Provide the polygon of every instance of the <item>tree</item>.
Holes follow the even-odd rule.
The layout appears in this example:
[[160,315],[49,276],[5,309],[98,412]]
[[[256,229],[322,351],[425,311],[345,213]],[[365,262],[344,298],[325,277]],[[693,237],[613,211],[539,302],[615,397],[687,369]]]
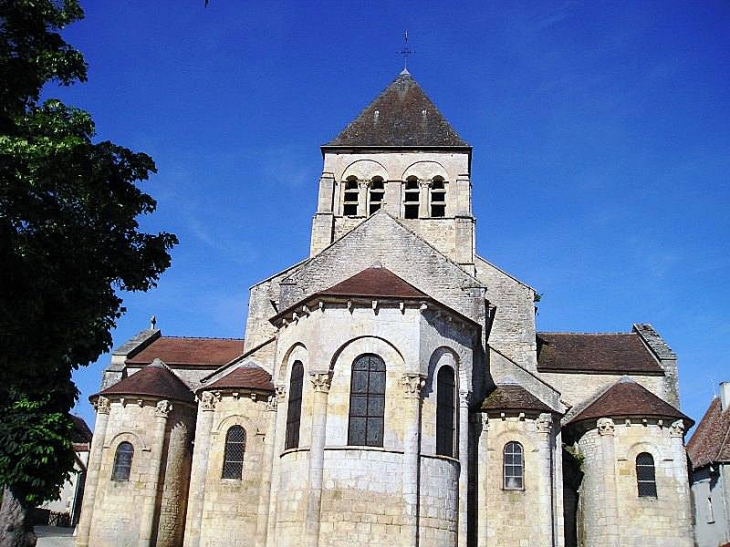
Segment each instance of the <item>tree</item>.
[[27,524],[28,509],[55,495],[73,465],[68,413],[78,395],[70,375],[75,368],[88,365],[112,347],[111,329],[124,311],[119,291],[145,291],[155,286],[162,272],[170,265],[170,250],[178,241],[169,233],[148,234],[140,231],[136,217],[154,212],[157,203],[135,185],[157,171],[151,158],[106,141],[96,143],[94,124],[89,114],[53,99],[40,103],[42,87],[48,83],[67,85],[86,80],[86,66],[82,54],[66,43],[58,32],[65,26],[84,17],[77,0],[0,0],[0,266],[0,403],[0,483],[4,488],[0,522],[0,547],[36,544]]

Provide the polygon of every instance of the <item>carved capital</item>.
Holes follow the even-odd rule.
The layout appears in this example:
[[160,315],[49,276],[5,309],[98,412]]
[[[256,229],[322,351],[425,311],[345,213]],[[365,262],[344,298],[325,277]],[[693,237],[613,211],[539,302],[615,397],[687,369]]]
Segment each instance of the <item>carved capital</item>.
[[615,432],[615,425],[613,420],[609,418],[600,418],[597,422],[598,433],[602,436],[613,436]]
[[276,395],[271,395],[273,396],[269,396],[265,402],[265,410],[268,411],[274,412],[277,410],[278,404],[278,400]]
[[360,179],[356,182],[358,182],[358,186],[361,188],[367,188],[369,187],[371,183],[370,179]]
[[489,416],[485,413],[484,412],[481,416],[481,425],[482,431],[487,432],[489,429],[490,425]]
[[173,407],[169,400],[162,400],[157,403],[155,411],[155,416],[163,418],[167,418],[169,414]]
[[315,392],[328,393],[330,389],[331,381],[331,375],[328,373],[310,373],[310,380],[313,386]]
[[275,387],[275,398],[278,404],[283,403],[285,400],[287,392],[286,390],[286,386],[282,384],[277,384]]
[[98,414],[109,414],[110,410],[110,400],[103,396],[99,396],[95,404],[94,405]]
[[670,429],[669,427],[670,432],[670,436],[673,437],[683,438],[685,431],[685,425],[683,420],[677,420],[671,424]]
[[213,411],[216,405],[220,399],[220,395],[209,391],[205,391],[200,394],[199,399],[200,404],[200,408],[205,411]]
[[404,390],[406,397],[420,398],[422,390],[425,384],[425,379],[420,373],[404,373],[401,378],[400,382]]
[[553,423],[552,419],[552,415],[549,413],[541,413],[538,417],[536,421],[536,426],[539,433],[549,434],[551,432]]
[[459,398],[460,406],[463,407],[469,407],[472,401],[473,396],[472,392],[464,391],[459,391]]
[[423,188],[428,188],[430,187],[432,182],[430,179],[424,180],[419,179],[418,182],[420,187]]

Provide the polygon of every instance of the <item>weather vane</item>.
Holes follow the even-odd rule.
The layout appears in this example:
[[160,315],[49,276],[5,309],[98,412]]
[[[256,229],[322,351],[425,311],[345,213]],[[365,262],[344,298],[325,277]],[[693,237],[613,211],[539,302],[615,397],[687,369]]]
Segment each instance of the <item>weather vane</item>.
[[407,70],[407,62],[409,56],[415,53],[415,51],[408,47],[408,31],[406,30],[404,34],[405,45],[403,49],[397,52],[399,54],[403,56],[404,60],[404,70],[408,71]]

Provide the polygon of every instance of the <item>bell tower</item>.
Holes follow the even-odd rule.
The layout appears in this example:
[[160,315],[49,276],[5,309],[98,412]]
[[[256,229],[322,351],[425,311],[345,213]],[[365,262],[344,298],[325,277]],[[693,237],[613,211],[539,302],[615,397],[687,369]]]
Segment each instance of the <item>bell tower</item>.
[[324,161],[323,173],[320,179],[317,210],[313,222],[310,252],[312,257],[372,215],[386,213],[396,218],[451,259],[469,269],[474,267],[474,218],[472,214],[470,169],[472,148],[458,135],[407,70],[403,70],[389,86],[371,103],[335,138],[321,148]]

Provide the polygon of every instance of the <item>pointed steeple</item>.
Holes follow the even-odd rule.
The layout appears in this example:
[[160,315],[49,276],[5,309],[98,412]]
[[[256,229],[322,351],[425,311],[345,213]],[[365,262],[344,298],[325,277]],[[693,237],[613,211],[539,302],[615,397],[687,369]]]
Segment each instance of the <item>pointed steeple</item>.
[[390,147],[429,148],[438,147],[469,148],[468,144],[459,136],[408,71],[404,69],[388,87],[369,105],[336,137],[323,147]]

